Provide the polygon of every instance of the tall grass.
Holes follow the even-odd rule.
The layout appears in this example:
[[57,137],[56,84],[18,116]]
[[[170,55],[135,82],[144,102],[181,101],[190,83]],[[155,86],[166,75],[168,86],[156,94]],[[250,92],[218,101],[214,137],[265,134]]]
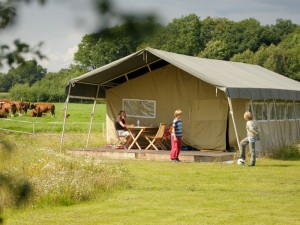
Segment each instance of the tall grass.
[[300,144],[294,144],[296,145],[287,146],[282,148],[274,149],[271,154],[270,157],[274,159],[289,160],[300,160]]
[[[30,202],[30,206],[40,206],[69,205],[84,201],[105,197],[116,190],[127,186],[129,174],[126,167],[123,163],[102,160],[97,158],[81,158],[58,153],[58,145],[42,136],[22,135],[1,135],[1,143],[10,143],[12,152],[0,155],[6,158],[1,160],[0,169],[3,174],[8,174],[15,179],[20,178],[28,180],[32,188],[32,192]],[[10,190],[2,189],[0,184],[2,202],[2,206],[7,207],[11,205],[13,195],[10,194]],[[4,144],[0,144],[0,152],[5,152],[7,146]]]

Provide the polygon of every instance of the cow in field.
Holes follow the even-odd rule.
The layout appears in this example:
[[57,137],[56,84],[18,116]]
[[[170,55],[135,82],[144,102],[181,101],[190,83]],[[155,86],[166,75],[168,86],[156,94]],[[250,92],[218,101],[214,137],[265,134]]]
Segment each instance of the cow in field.
[[42,117],[42,113],[38,113],[34,108],[29,114],[30,117]]
[[16,104],[12,102],[6,101],[5,102],[1,102],[0,104],[0,108],[2,111],[3,109],[5,113],[6,111],[7,116],[10,113],[12,117],[15,116],[17,109]]
[[14,117],[17,110],[19,114],[19,116],[25,115],[24,114],[24,113],[26,114],[28,109],[29,109],[30,104],[29,102],[17,101],[11,101],[4,99],[5,100],[0,100],[0,102],[7,103],[12,103],[16,105],[16,111],[13,111],[12,115],[13,113]]
[[27,113],[27,112],[30,107],[30,102],[22,102],[22,106],[23,112],[25,112],[26,115]]
[[23,108],[24,110],[24,103],[21,101],[10,101],[16,105],[16,108],[19,114],[19,116],[23,116],[24,112]]
[[1,108],[0,111],[0,118],[7,118],[8,113],[9,113],[7,109],[3,108]]
[[40,114],[41,115],[44,113],[50,112],[51,116],[55,116],[55,105],[50,103],[34,103],[30,105],[30,109],[34,109],[36,112],[37,118]]

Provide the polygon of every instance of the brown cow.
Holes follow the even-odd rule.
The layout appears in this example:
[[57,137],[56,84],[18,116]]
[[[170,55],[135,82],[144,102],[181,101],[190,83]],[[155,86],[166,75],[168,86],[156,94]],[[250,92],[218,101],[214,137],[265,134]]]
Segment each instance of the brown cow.
[[15,116],[17,110],[19,112],[19,116],[22,116],[24,114],[24,110],[26,106],[25,103],[26,102],[18,101],[10,101],[5,99],[0,101],[2,102],[15,104],[16,108],[16,110],[13,110],[12,114]]
[[27,113],[27,112],[30,107],[30,102],[23,102],[22,107],[22,108],[25,113],[26,115]]
[[[9,113],[7,109],[3,108],[0,108],[0,118],[7,118],[8,113]],[[0,104],[1,106],[1,102]]]
[[22,116],[24,112],[23,107],[24,109],[24,103],[21,101],[10,101],[16,105],[16,108],[19,113],[19,116]]
[[30,117],[42,117],[42,113],[38,113],[34,108],[29,114]]
[[37,115],[42,115],[44,113],[50,112],[51,114],[51,116],[55,116],[55,105],[50,103],[35,103],[30,105],[30,109],[34,109],[36,111]]
[[3,109],[8,113],[6,114],[10,113],[12,117],[15,116],[17,109],[15,103],[11,102],[1,102],[1,109]]

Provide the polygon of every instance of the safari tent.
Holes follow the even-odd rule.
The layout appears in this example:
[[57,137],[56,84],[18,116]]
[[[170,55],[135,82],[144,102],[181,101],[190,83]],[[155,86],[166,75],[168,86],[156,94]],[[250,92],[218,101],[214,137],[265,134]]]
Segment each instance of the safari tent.
[[259,66],[242,63],[208,59],[177,54],[151,48],[146,48],[135,53],[70,80],[66,88],[68,102],[70,98],[85,99],[93,99],[96,103],[96,99],[105,99],[107,108],[106,123],[108,143],[114,143],[116,139],[114,127],[114,122],[120,109],[124,109],[127,114],[127,120],[134,125],[138,119],[142,125],[157,125],[162,122],[171,123],[173,116],[174,110],[179,109],[183,110],[183,127],[185,143],[197,149],[224,150],[232,148],[238,148],[239,141],[246,136],[245,123],[243,115],[246,110],[251,110],[259,124],[261,136],[257,151],[272,151],[272,149],[299,142],[300,126],[300,83]]

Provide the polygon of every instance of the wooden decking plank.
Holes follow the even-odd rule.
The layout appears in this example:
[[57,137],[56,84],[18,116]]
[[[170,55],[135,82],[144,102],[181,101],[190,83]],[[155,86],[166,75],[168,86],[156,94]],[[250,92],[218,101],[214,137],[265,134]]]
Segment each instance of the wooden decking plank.
[[[169,155],[171,151],[165,150],[156,151],[154,150],[141,150],[133,149],[129,150],[125,149],[114,149],[104,146],[106,147],[94,148],[71,149],[67,151],[69,154],[89,156],[105,157],[109,158],[120,159],[137,159],[150,160],[165,161],[170,160]],[[229,152],[208,150],[196,151],[181,151],[180,156],[180,160],[184,162],[222,162],[233,161],[235,153],[233,152]]]

